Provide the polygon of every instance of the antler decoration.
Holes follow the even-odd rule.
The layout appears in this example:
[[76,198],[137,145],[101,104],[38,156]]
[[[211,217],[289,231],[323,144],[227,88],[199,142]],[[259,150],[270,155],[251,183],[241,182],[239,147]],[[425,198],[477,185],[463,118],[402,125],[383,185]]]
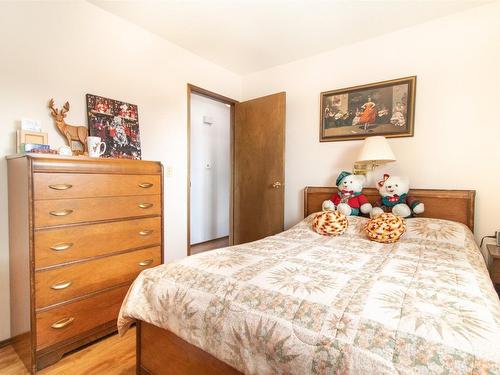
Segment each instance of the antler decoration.
[[54,116],[52,117],[57,116],[58,113],[56,108],[54,106],[54,100],[52,99],[50,99],[48,107],[51,109],[51,115]]
[[61,111],[62,113],[66,113],[69,112],[70,107],[69,102],[67,102],[63,105],[63,109]]

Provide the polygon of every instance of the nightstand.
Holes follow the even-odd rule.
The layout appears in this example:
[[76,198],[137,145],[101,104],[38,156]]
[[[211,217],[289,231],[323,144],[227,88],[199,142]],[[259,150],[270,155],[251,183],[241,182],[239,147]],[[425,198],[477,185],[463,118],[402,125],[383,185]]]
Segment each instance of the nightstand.
[[497,293],[500,289],[500,247],[493,244],[487,244],[488,253],[491,261],[490,273],[491,279],[495,286]]

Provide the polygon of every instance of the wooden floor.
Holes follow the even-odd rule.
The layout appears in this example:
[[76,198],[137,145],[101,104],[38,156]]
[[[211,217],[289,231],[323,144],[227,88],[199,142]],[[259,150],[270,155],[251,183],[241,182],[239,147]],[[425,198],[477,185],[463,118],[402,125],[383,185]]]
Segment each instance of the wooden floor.
[[[135,328],[131,328],[122,338],[116,334],[89,345],[79,350],[65,356],[57,363],[37,373],[41,375],[73,375],[94,374],[117,375],[135,375],[136,356],[135,341]],[[28,373],[23,364],[11,346],[10,345],[0,349],[0,374],[5,375],[24,375]]]
[[191,255],[194,255],[203,252],[220,248],[229,246],[229,237],[227,236],[225,237],[224,237],[209,241],[193,245],[191,245]]

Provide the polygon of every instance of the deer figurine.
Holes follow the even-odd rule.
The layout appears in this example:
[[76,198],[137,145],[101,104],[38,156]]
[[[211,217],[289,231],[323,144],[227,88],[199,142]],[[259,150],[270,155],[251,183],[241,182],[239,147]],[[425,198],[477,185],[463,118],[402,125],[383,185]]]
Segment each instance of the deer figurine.
[[51,99],[48,106],[51,111],[51,115],[53,118],[57,127],[62,134],[66,137],[68,145],[75,155],[82,152],[72,146],[72,141],[76,141],[81,143],[83,147],[84,152],[87,152],[87,141],[88,131],[87,127],[83,126],[76,126],[70,125],[65,122],[66,113],[68,112],[70,107],[68,102],[65,103],[62,109],[58,110],[54,107],[54,101],[55,100]]

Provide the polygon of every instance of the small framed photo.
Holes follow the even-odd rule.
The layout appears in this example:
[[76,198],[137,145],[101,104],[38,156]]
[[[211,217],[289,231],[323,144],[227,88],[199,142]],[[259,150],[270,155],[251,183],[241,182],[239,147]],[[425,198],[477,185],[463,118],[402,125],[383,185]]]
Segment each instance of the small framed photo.
[[21,153],[23,152],[22,148],[22,144],[33,144],[48,145],[48,134],[43,132],[38,132],[30,131],[19,129],[17,132],[17,138],[16,136],[17,144],[17,152]]
[[355,140],[377,135],[389,138],[394,137],[411,137],[414,133],[414,124],[416,76],[403,78],[324,92],[320,94],[321,107],[320,118],[320,142]]

